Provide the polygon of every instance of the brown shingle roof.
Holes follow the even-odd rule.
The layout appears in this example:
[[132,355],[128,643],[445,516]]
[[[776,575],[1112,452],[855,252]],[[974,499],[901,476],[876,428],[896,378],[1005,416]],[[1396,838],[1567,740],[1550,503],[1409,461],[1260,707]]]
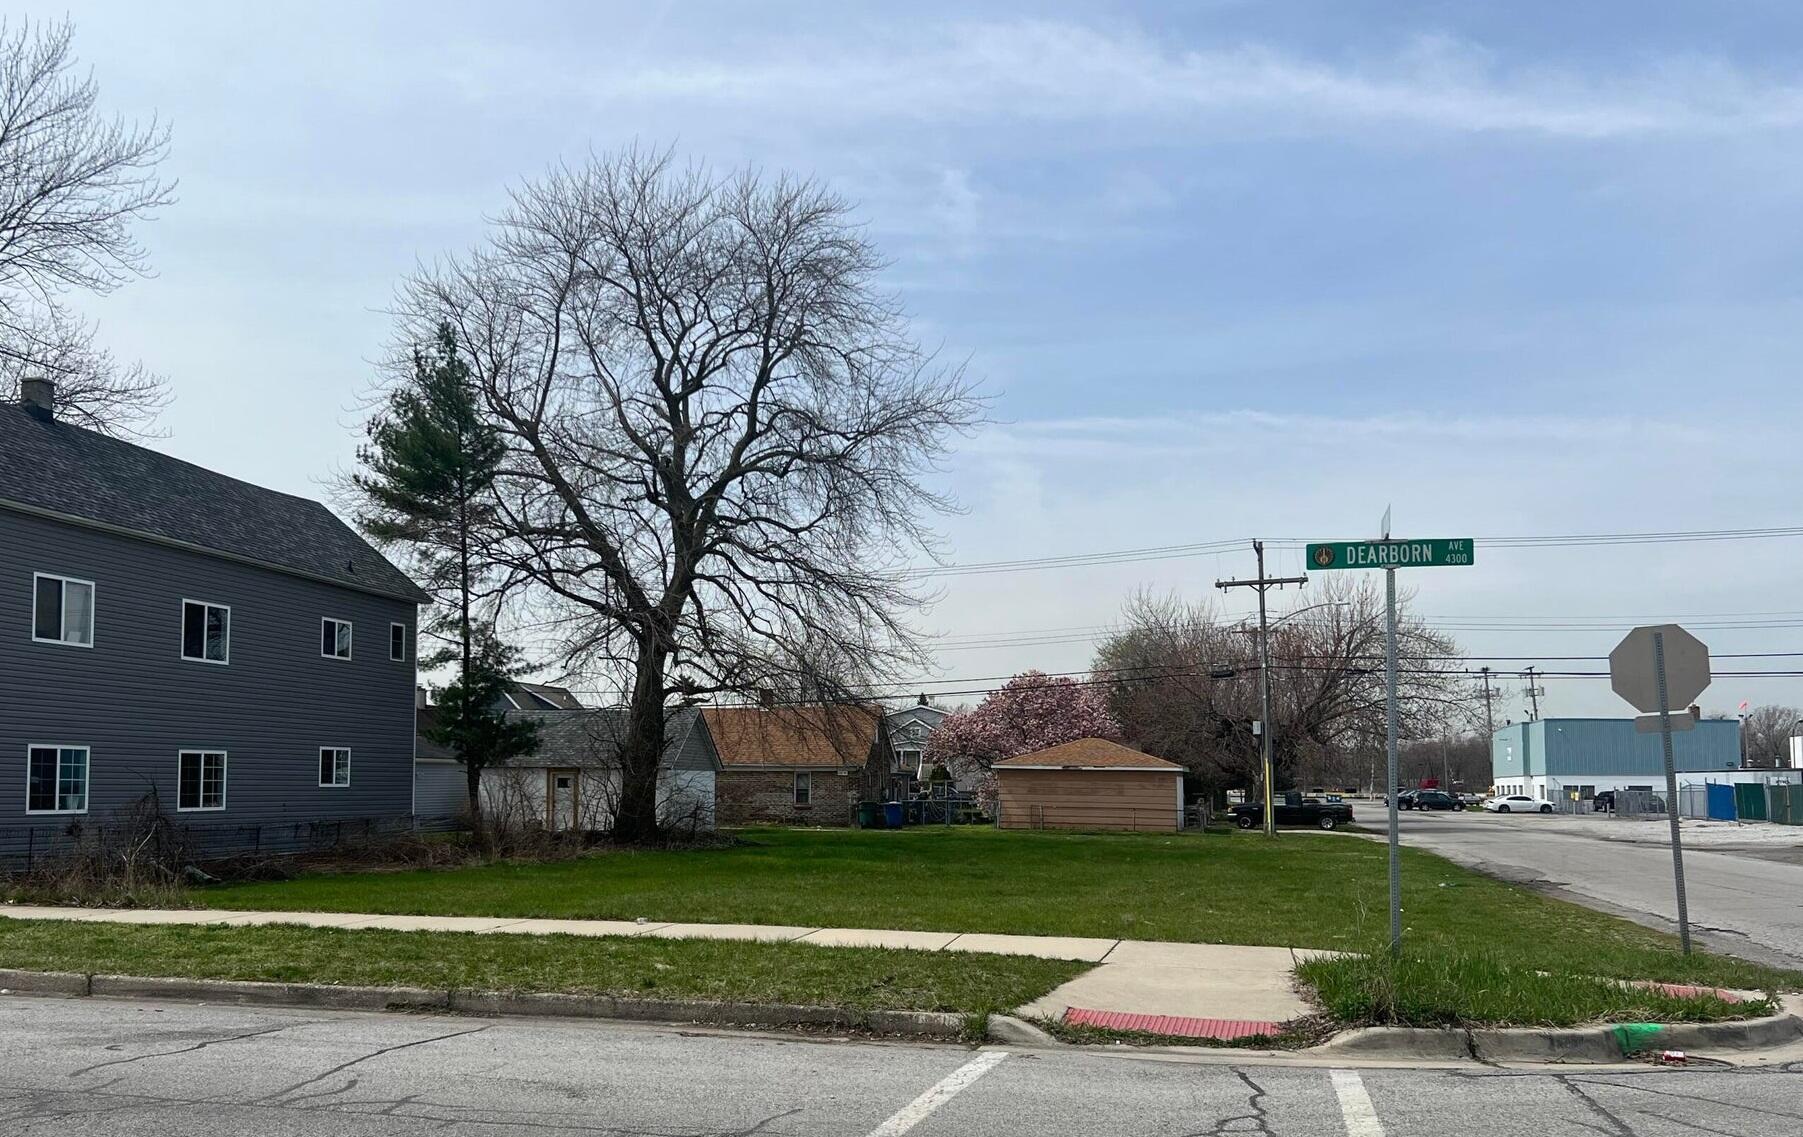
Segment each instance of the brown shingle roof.
[[1081,739],[1038,751],[995,762],[994,768],[1021,767],[1051,767],[1089,769],[1114,769],[1131,768],[1182,771],[1182,766],[1104,739],[1094,737]]
[[882,720],[881,709],[860,706],[806,707],[705,707],[701,710],[724,768],[770,766],[797,767],[863,768],[876,741]]

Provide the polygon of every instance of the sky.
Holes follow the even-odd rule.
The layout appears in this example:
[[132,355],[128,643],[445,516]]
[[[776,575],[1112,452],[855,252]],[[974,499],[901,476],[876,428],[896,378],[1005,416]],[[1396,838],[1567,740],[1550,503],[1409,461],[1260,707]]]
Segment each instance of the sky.
[[[1301,539],[1373,536],[1387,506],[1398,537],[1477,537],[1475,566],[1405,573],[1415,608],[1502,674],[1549,656],[1603,657],[1630,624],[1682,617],[1720,655],[1798,650],[1800,538],[1511,548],[1486,537],[1785,527],[1799,521],[1803,252],[1803,8],[1777,0],[1479,4],[1205,1],[1169,4],[598,4],[71,4],[78,57],[97,77],[105,110],[169,123],[178,201],[139,229],[157,274],[86,305],[108,347],[168,375],[175,395],[155,447],[247,480],[314,497],[354,456],[360,403],[391,331],[384,307],[416,264],[475,244],[513,186],[559,163],[638,143],[728,171],[748,166],[812,174],[855,202],[923,341],[964,362],[989,399],[991,423],[961,443],[943,476],[963,507],[939,526],[956,565],[1233,541],[1224,552],[940,577],[919,626],[941,638],[929,691],[975,690],[1020,670],[1080,671],[1130,594],[1142,588],[1245,611],[1249,594],[1220,595],[1214,580],[1253,574],[1250,537],[1272,540],[1271,570],[1302,573]],[[1720,675],[1702,700],[1707,710],[1803,700],[1803,679]],[[1603,680],[1547,679],[1544,715],[1625,715]],[[1801,657],[1717,660],[1717,670],[1803,670]],[[1497,707],[1498,720],[1524,717],[1518,682]],[[1318,577],[1273,610],[1307,604]]]

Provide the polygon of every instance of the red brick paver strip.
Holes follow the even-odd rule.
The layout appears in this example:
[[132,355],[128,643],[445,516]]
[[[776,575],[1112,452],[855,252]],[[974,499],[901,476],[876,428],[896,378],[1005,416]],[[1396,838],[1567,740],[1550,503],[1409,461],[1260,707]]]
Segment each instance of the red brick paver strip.
[[1226,1041],[1265,1036],[1277,1036],[1281,1031],[1281,1025],[1277,1022],[1169,1016],[1095,1010],[1072,1007],[1065,1012],[1064,1021],[1069,1024],[1099,1027],[1112,1030],[1141,1032],[1172,1036]]

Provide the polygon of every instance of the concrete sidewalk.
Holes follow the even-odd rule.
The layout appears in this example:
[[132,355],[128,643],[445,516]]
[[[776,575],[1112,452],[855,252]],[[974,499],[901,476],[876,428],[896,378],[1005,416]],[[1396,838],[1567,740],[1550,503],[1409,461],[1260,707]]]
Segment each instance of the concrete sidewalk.
[[1016,1012],[1027,1017],[1105,1022],[1095,1015],[1160,1018],[1169,1033],[1192,1033],[1199,1037],[1235,1037],[1220,1030],[1273,1034],[1277,1025],[1310,1012],[1294,988],[1290,972],[1297,961],[1329,953],[1305,949],[1181,943],[1119,939],[765,925],[305,912],[127,909],[0,905],[0,917],[24,920],[62,920],[149,925],[242,926],[286,924],[320,928],[507,934],[693,938],[936,951],[964,951],[1089,962],[1099,965]]

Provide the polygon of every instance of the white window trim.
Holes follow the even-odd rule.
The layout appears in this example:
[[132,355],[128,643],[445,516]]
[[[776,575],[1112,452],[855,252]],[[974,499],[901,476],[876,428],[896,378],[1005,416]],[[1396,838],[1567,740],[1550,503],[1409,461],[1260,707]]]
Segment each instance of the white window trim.
[[[796,806],[812,806],[812,771],[799,771],[794,773],[792,785],[792,804]],[[807,796],[805,802],[801,797],[800,792],[804,778],[807,789]]]
[[[97,612],[97,587],[95,582],[54,573],[34,572],[32,586],[31,625],[32,642],[91,649],[96,638]],[[89,641],[85,643],[58,638],[53,639],[40,637],[37,633],[37,582],[41,579],[50,579],[65,583],[74,583],[88,586],[90,590]],[[63,604],[66,610],[66,597]]]
[[[226,750],[185,748],[178,751],[176,788],[177,812],[212,812],[223,811],[226,807],[229,776],[229,754]],[[181,786],[181,762],[183,757],[190,754],[201,756],[202,762],[199,783],[204,800],[205,776],[204,778],[205,756],[215,754],[221,757],[220,804],[215,806],[204,805],[185,807],[180,804]]]
[[[352,660],[354,652],[354,621],[333,617],[321,617],[321,637],[322,649],[320,653],[322,658],[346,661]],[[352,629],[352,652],[344,655],[338,655],[334,652],[325,652],[323,648],[325,625],[329,623],[340,624]],[[334,634],[334,646],[337,638]]]
[[320,746],[318,755],[322,758],[325,753],[342,751],[345,756],[345,780],[342,782],[319,780],[319,788],[341,789],[350,787],[352,774],[351,769],[351,748],[342,746]]
[[[390,626],[390,660],[394,662],[408,662],[407,624],[400,622],[392,622]],[[401,630],[401,653],[398,657],[394,653],[394,632],[397,628]]]
[[[91,767],[91,746],[84,744],[37,742],[27,744],[26,764],[24,789],[25,793],[25,815],[83,815],[88,813],[92,790]],[[61,750],[74,749],[83,751],[84,789],[83,806],[80,810],[59,809],[30,809],[30,773],[31,751],[38,749],[52,749],[58,751],[57,779],[60,787],[60,774]]]
[[[182,601],[181,614],[181,621],[179,629],[181,658],[185,661],[199,662],[222,666],[229,666],[232,623],[232,611],[231,606],[210,601],[184,597]],[[185,634],[186,611],[189,605],[197,605],[203,607],[202,646],[203,653],[205,649],[205,619],[204,610],[209,607],[223,610],[226,614],[227,625],[226,646],[226,659],[214,660],[201,656],[191,656],[186,653]]]

